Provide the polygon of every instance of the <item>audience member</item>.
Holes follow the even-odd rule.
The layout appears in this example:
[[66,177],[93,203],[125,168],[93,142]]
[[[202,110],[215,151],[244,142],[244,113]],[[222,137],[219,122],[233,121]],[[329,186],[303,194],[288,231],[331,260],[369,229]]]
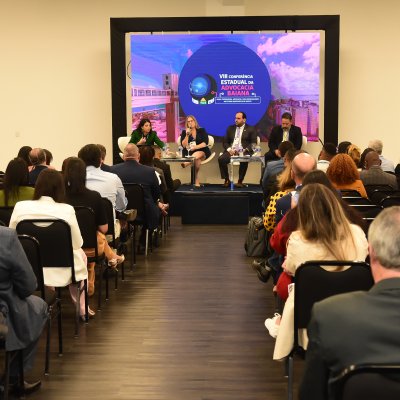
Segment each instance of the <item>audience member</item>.
[[47,149],[43,149],[44,153],[45,151],[46,157],[46,164],[48,168],[56,169],[54,168],[55,167],[51,165],[52,161],[53,161],[53,157],[52,153],[48,150]]
[[329,166],[331,160],[336,154],[336,147],[333,143],[329,143],[329,142],[324,144],[322,149],[318,157],[317,168],[319,170],[323,170],[321,171],[326,172]]
[[100,165],[101,170],[108,172],[111,172],[111,166],[106,164],[105,165],[106,151],[106,147],[101,144],[97,144],[98,148],[99,147],[101,155],[101,167]]
[[364,186],[362,182],[359,177],[359,173],[356,166],[354,162],[348,154],[339,153],[331,160],[330,165],[327,170],[327,175],[330,180],[335,187],[340,190],[353,190],[359,192],[361,196],[367,198],[367,194]]
[[169,165],[169,164],[164,161],[161,161],[161,149],[157,146],[153,146],[153,147],[155,151],[155,155],[153,160],[154,164],[154,166],[163,170],[165,179],[169,193],[168,194],[166,202],[170,203],[172,193],[176,191],[177,187],[178,189],[182,182],[178,179],[174,179],[172,178],[171,169]]
[[42,171],[48,168],[46,164],[46,154],[44,150],[40,148],[33,148],[30,152],[29,154],[29,158],[32,166],[32,168],[29,173],[29,184],[33,186],[34,186],[39,175]]
[[364,170],[365,168],[365,158],[367,154],[371,151],[375,151],[373,149],[368,147],[361,153],[360,161],[359,162],[358,169]]
[[142,232],[139,242],[139,247],[138,252],[143,254],[145,243],[145,229],[153,230],[158,227],[160,219],[160,213],[166,213],[166,206],[160,202],[160,189],[157,177],[153,168],[139,164],[140,154],[138,148],[135,144],[130,143],[125,147],[123,156],[124,160],[123,163],[112,166],[112,172],[118,176],[124,184],[133,183],[142,184],[144,191],[146,216],[146,220],[144,220],[143,215],[139,215],[144,221]]
[[371,148],[378,153],[380,158],[382,162],[381,167],[383,171],[393,173],[395,172],[394,163],[390,160],[389,160],[382,155],[383,145],[382,141],[380,140],[371,140],[369,143],[368,147]]
[[[90,190],[85,186],[86,182],[86,168],[85,163],[79,158],[75,157],[71,157],[63,161],[62,172],[64,179],[66,198],[66,203],[75,206],[83,206],[91,208],[95,214],[97,229],[97,246],[99,255],[104,254],[108,261],[110,267],[115,268],[125,260],[124,255],[118,255],[109,246],[105,235],[108,230],[107,218],[100,194],[96,191]],[[89,262],[87,266],[88,270],[88,292],[89,296],[93,296],[95,289],[95,262]],[[84,248],[85,254],[89,257],[94,257],[95,254],[94,249]]]
[[297,150],[301,149],[303,137],[301,130],[301,128],[292,124],[292,116],[289,112],[282,113],[281,121],[281,125],[275,126],[272,130],[269,137],[268,141],[269,151],[265,155],[265,164],[269,163],[267,162],[279,159],[278,147],[281,142],[288,141],[292,142],[294,146]]
[[317,400],[330,398],[328,392],[328,379],[351,365],[370,364],[399,364],[400,360],[399,350],[400,344],[399,325],[394,322],[400,320],[400,207],[392,207],[382,211],[372,223],[369,230],[369,251],[372,274],[376,284],[367,292],[353,292],[331,297],[315,304],[313,308],[311,320],[308,327],[309,346],[307,351],[305,371],[300,391],[300,400]]
[[[208,146],[208,135],[204,128],[200,128],[198,123],[196,119],[193,115],[188,115],[186,118],[186,124],[185,122],[186,129],[182,131],[180,139],[181,145],[183,148],[183,156],[190,156],[194,157],[195,179],[195,186],[200,188],[200,183],[198,175],[201,164],[201,162],[210,157],[211,152]],[[182,166],[185,167],[192,163],[183,163]]]
[[[101,163],[101,152],[99,148],[96,144],[89,144],[81,148],[77,156],[84,161],[86,165],[87,176],[86,177],[86,188],[99,192],[101,196],[109,199],[113,205],[114,210],[122,212],[126,209],[127,201],[124,188],[120,178],[113,173],[104,171],[102,171],[100,167]],[[116,237],[119,237],[121,229],[120,223],[116,219],[115,229]]]
[[288,141],[284,141],[279,144],[276,154],[278,155],[279,159],[275,161],[271,161],[266,165],[262,179],[262,186],[264,193],[267,193],[268,189],[271,185],[271,180],[276,180],[277,175],[282,172],[285,166],[284,163],[284,157],[287,151],[294,148],[293,142]]
[[3,184],[3,188],[0,192],[0,207],[13,207],[18,201],[25,200],[29,200],[33,199],[34,189],[28,185],[29,176],[28,167],[25,161],[21,158],[15,158],[9,162],[5,172]]
[[[223,187],[230,187],[230,180],[228,170],[228,165],[230,162],[231,156],[238,156],[242,151],[244,155],[249,155],[253,154],[252,145],[257,143],[257,134],[255,128],[247,124],[246,123],[247,115],[243,112],[237,112],[235,116],[235,125],[229,126],[223,139],[223,144],[224,152],[218,159],[219,166],[221,177],[224,181]],[[244,187],[243,182],[249,164],[245,162],[241,162],[239,168],[239,178],[236,187]]]
[[351,142],[347,141],[343,141],[338,144],[337,151],[338,154],[347,154],[348,147],[351,145]]
[[[0,226],[0,245],[1,249],[0,256],[0,308],[5,317],[8,330],[5,340],[6,351],[23,350],[24,373],[32,368],[39,338],[47,320],[47,304],[39,297],[32,294],[36,291],[37,282],[35,275],[16,234],[15,230]],[[14,357],[10,367],[10,382],[12,386],[12,391],[16,394],[29,394],[38,389],[41,384],[40,380],[34,383],[24,382],[24,387],[18,387],[18,377],[19,373],[18,362],[18,357]]]
[[359,164],[361,156],[361,152],[359,147],[354,144],[350,144],[347,150],[347,154],[351,157],[355,164],[358,169],[359,165]]
[[396,176],[390,173],[384,172],[381,167],[381,160],[378,153],[373,150],[366,155],[365,160],[365,170],[361,171],[360,178],[364,185],[389,185],[392,189],[397,190],[398,186]]
[[[303,178],[310,171],[316,169],[316,160],[312,156],[307,153],[299,153],[294,159],[291,166],[291,176],[295,183],[295,191],[298,192],[301,190]],[[276,205],[276,213],[275,220],[277,224],[285,214],[291,207],[292,196],[290,193],[277,200]]]
[[18,158],[22,158],[27,164],[29,170],[30,172],[32,165],[29,156],[29,154],[32,149],[32,147],[28,146],[22,146],[18,152],[17,157]]
[[[47,168],[42,171],[37,180],[33,200],[27,200],[16,203],[10,222],[10,227],[15,229],[18,223],[25,219],[38,219],[57,218],[62,219],[70,225],[74,258],[75,276],[77,281],[84,281],[87,277],[86,257],[81,248],[83,242],[77,221],[74,208],[70,205],[65,203],[65,191],[63,179],[61,173],[55,170]],[[46,286],[53,287],[63,287],[71,284],[71,270],[69,267],[63,268],[53,268],[44,266],[43,273]],[[81,307],[80,312],[82,317],[85,313],[84,292],[79,303]],[[69,287],[72,300],[77,301],[75,286],[71,285]],[[90,315],[96,314],[89,308]]]
[[[297,268],[303,263],[310,260],[366,260],[368,244],[364,233],[360,227],[349,223],[335,194],[325,186],[316,183],[305,186],[300,193],[297,207],[298,219],[298,230],[292,233],[289,238],[286,258],[282,268],[287,274],[294,275]],[[275,346],[273,358],[279,360],[287,356],[293,346],[294,300],[294,289],[292,289],[285,304],[282,317],[277,314],[272,318],[266,319],[265,324],[270,334],[277,339]],[[301,331],[299,340],[303,348],[307,349],[307,332]]]
[[149,166],[155,170],[157,178],[159,182],[162,199],[164,203],[169,203],[165,197],[166,195],[168,198],[167,187],[163,170],[154,166],[154,160],[155,152],[153,146],[140,146],[139,149],[140,156],[139,160],[141,165]]

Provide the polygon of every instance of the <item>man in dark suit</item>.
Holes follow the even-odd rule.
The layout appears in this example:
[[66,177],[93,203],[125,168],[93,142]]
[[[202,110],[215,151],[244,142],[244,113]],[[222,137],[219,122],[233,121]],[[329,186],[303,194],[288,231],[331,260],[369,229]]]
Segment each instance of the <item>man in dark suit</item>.
[[301,149],[303,137],[300,127],[292,125],[292,115],[287,112],[283,113],[281,118],[282,120],[280,126],[275,126],[272,130],[269,137],[268,143],[269,147],[269,151],[265,155],[265,165],[270,161],[279,159],[278,148],[280,143],[284,141],[288,141],[292,142],[294,146],[297,150]]
[[[219,166],[222,180],[224,178],[224,187],[230,187],[230,182],[228,170],[228,165],[230,162],[231,156],[238,155],[242,151],[244,155],[253,155],[252,144],[257,144],[257,135],[254,127],[246,124],[246,114],[243,112],[237,112],[235,118],[235,125],[232,125],[227,128],[226,134],[223,139],[224,152],[218,159]],[[241,161],[239,169],[239,178],[236,187],[244,187],[243,182],[249,164]]]
[[369,249],[371,269],[375,284],[368,292],[355,292],[331,297],[315,304],[313,308],[312,316],[308,329],[309,343],[307,353],[305,372],[300,392],[300,400],[328,399],[328,390],[327,383],[329,378],[352,364],[383,363],[400,363],[400,300],[400,207],[390,207],[381,212],[371,225],[369,231]]
[[[161,197],[159,182],[153,168],[139,164],[140,155],[137,145],[130,143],[125,147],[123,155],[124,162],[111,167],[111,171],[119,177],[123,184],[130,183],[135,183],[143,185],[145,198],[146,216],[147,220],[143,230],[147,228],[151,230],[154,229],[158,226],[161,212],[166,212],[166,208],[164,204],[160,202],[160,195]],[[145,236],[142,231],[140,242],[143,246],[145,240]]]

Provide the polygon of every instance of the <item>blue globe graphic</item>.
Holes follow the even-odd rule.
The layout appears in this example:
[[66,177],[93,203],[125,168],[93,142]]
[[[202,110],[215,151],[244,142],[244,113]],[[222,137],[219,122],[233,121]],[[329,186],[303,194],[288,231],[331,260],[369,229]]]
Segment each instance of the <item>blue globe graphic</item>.
[[191,95],[196,97],[200,96],[200,97],[205,95],[209,93],[211,87],[211,83],[209,78],[207,76],[203,75],[199,75],[194,78],[190,83],[189,88]]

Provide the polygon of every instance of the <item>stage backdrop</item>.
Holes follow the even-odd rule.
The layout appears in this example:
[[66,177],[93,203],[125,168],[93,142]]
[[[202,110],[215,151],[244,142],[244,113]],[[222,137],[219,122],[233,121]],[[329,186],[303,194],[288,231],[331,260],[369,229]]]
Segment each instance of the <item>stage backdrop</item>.
[[131,91],[132,129],[135,129],[141,118],[148,117],[161,139],[170,142],[174,141],[184,127],[186,116],[191,114],[196,117],[200,125],[217,138],[223,136],[228,125],[234,124],[235,112],[242,111],[247,114],[247,123],[255,125],[262,140],[266,140],[272,127],[280,122],[282,113],[288,111],[293,115],[293,123],[301,128],[310,141],[317,141],[319,132],[320,72],[320,54],[321,34],[317,32],[294,32],[290,33],[254,33],[232,34],[211,33],[193,34],[132,34],[129,41],[131,58],[130,69]]

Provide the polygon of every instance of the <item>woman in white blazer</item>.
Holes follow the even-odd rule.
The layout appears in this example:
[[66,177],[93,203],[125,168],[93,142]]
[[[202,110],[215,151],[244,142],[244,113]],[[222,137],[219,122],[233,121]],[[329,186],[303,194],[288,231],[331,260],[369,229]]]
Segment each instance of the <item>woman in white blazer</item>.
[[[10,221],[10,227],[15,229],[18,223],[25,219],[41,219],[56,218],[61,219],[67,222],[71,229],[72,242],[74,258],[75,276],[77,281],[82,281],[87,278],[87,267],[85,254],[81,248],[83,241],[76,217],[74,208],[64,202],[65,198],[65,192],[63,180],[61,173],[52,169],[45,169],[40,174],[36,183],[33,200],[29,200],[17,202],[14,208]],[[63,287],[70,284],[72,279],[70,267],[64,268],[44,268],[44,281],[46,286],[53,287]],[[75,302],[75,288],[70,286],[71,297]],[[84,315],[84,301],[81,301],[81,315]],[[94,313],[91,309],[89,314],[93,315]]]

